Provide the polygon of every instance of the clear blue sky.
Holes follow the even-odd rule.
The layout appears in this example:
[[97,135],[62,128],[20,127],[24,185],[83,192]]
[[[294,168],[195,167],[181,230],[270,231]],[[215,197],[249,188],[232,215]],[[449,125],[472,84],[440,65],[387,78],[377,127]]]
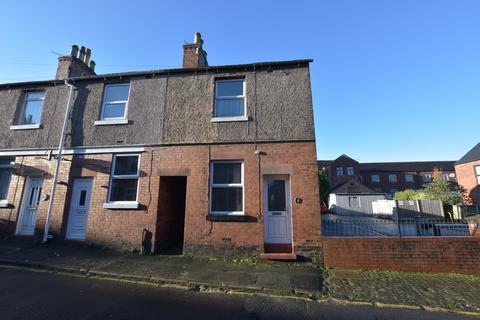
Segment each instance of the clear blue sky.
[[58,57],[50,52],[68,53],[71,44],[87,45],[91,50],[99,73],[177,67],[181,65],[183,41],[192,41],[194,31],[202,32],[210,64],[215,65],[308,58],[316,60],[311,67],[318,159],[331,159],[345,153],[360,161],[457,160],[480,140],[480,1],[444,0],[258,1],[171,1],[170,5],[157,1],[15,1],[0,2],[0,83],[53,78]]

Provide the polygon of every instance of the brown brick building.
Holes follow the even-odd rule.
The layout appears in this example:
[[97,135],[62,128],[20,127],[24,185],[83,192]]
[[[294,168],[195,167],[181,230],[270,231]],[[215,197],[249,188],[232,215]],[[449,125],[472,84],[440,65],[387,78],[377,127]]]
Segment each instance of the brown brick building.
[[[173,249],[193,254],[216,254],[220,253],[263,254],[291,258],[297,253],[315,254],[319,246],[320,222],[315,141],[309,69],[310,60],[268,62],[223,66],[209,66],[200,35],[196,33],[194,43],[184,45],[183,68],[175,69],[96,75],[90,50],[73,46],[71,55],[59,58],[56,80],[0,84],[0,112],[5,116],[0,119],[0,230],[3,235],[41,239],[50,211],[49,236],[54,239],[84,241],[115,247],[131,247],[160,252]],[[71,110],[66,122],[65,136],[55,192],[51,201],[62,123],[70,101]]]
[[466,192],[466,202],[469,204],[480,205],[480,143],[478,143],[458,161],[455,164],[455,169],[459,185],[465,188]]
[[379,193],[386,193],[392,196],[395,192],[407,189],[420,189],[426,183],[431,182],[433,170],[436,168],[442,169],[444,175],[444,179],[449,181],[456,182],[454,161],[432,161],[410,162],[389,162],[367,163],[360,163],[346,155],[342,155],[334,160],[322,160],[318,161],[318,166],[320,170],[324,170],[328,176],[331,188],[334,189],[347,182],[353,180],[359,181],[364,185],[373,191]]

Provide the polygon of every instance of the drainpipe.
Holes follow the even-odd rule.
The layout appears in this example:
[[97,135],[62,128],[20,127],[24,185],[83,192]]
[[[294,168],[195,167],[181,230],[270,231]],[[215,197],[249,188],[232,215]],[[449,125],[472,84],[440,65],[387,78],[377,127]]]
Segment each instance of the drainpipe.
[[65,85],[70,87],[69,93],[63,125],[62,131],[57,153],[55,174],[54,174],[49,203],[48,209],[43,238],[43,243],[47,242],[52,209],[53,207],[58,178],[61,162],[63,149],[66,133],[70,111],[72,103],[72,98],[75,87],[69,83],[68,84],[68,79],[65,79]]

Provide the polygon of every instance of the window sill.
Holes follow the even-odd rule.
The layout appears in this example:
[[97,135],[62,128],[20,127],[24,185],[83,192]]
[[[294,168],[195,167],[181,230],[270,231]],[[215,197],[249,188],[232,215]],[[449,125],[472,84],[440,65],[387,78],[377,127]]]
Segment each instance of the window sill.
[[139,207],[139,203],[137,202],[119,202],[115,203],[104,203],[103,206],[104,209],[138,209]]
[[22,125],[12,125],[10,126],[10,130],[25,130],[40,129],[41,127],[41,125],[39,124],[24,124]]
[[127,119],[112,119],[108,120],[98,120],[94,122],[94,125],[102,126],[105,125],[124,125],[129,123],[129,120]]
[[256,217],[245,215],[241,214],[243,215],[235,214],[237,215],[231,214],[232,215],[226,214],[209,214],[206,216],[206,220],[216,222],[256,222],[258,221]]
[[242,122],[249,121],[249,117],[247,116],[237,116],[235,117],[213,117],[211,120],[212,124],[214,122]]
[[9,201],[4,200],[0,200],[0,208],[9,208],[10,206],[8,202]]

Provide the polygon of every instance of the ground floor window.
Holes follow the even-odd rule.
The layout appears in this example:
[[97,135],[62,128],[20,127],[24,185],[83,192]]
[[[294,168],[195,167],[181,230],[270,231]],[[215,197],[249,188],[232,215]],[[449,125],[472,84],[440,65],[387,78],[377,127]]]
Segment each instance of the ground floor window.
[[0,202],[7,203],[8,191],[14,164],[14,160],[12,159],[0,159]]
[[243,162],[239,161],[211,161],[210,196],[210,213],[217,214],[243,214]]
[[125,155],[114,155],[113,160],[109,196],[109,202],[137,202],[138,187],[139,170],[140,160],[139,162],[140,155],[135,155],[127,154]]

